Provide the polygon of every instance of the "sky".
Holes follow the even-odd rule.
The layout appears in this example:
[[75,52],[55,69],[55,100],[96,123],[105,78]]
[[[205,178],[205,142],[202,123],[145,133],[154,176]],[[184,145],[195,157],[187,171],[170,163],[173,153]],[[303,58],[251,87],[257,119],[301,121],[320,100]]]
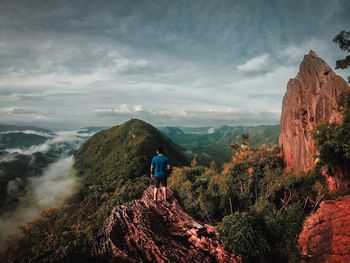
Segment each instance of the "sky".
[[[296,75],[304,55],[312,49],[334,69],[336,60],[346,56],[331,39],[342,30],[350,30],[350,1],[346,0],[198,0],[100,0],[63,0],[59,1],[45,0],[0,0],[0,123],[27,124],[56,129],[72,129],[87,126],[112,126],[133,118],[139,118],[157,126],[207,126],[277,124],[280,120],[281,104],[288,80]],[[344,79],[350,72],[336,70]]]

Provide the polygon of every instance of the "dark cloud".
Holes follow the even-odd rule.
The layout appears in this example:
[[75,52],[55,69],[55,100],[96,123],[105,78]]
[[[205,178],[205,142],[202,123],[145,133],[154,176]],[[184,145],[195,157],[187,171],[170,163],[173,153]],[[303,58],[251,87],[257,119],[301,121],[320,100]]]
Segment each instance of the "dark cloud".
[[[121,104],[136,105],[140,104],[157,113],[166,107],[173,118],[168,121],[176,121],[178,108],[196,112],[206,111],[211,108],[234,107],[243,112],[260,112],[271,108],[274,113],[279,110],[287,80],[295,75],[303,55],[311,48],[333,66],[335,60],[344,55],[331,40],[341,30],[346,29],[350,23],[348,13],[350,2],[346,0],[299,0],[293,1],[285,0],[209,1],[197,0],[191,1],[147,0],[85,1],[55,1],[51,0],[13,1],[0,0],[0,100],[3,108],[34,108],[38,113],[44,112],[50,115],[44,124],[54,125],[59,122],[60,128],[66,119],[77,125],[88,125],[100,121],[92,112],[96,108],[113,108]],[[258,122],[271,121],[267,116],[255,114],[261,118]],[[226,121],[217,116],[220,122]]]

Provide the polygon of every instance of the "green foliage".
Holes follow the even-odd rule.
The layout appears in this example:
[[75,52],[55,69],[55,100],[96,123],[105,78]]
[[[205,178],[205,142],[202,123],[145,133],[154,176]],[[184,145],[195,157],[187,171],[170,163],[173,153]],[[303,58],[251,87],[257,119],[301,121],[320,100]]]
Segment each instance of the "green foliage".
[[[332,40],[339,45],[340,49],[349,53],[350,51],[350,31],[346,31],[342,30],[338,35],[334,36],[336,37]],[[341,69],[345,69],[349,67],[350,65],[350,55],[348,55],[343,59],[337,60],[336,63],[336,69],[340,68]],[[348,78],[349,84],[350,82],[350,75]]]
[[222,218],[222,210],[220,207],[222,196],[221,184],[214,179],[217,177],[217,171],[215,170],[215,166],[208,168],[196,165],[197,166],[186,167],[174,169],[173,173],[169,179],[169,185],[178,192],[188,212],[197,218],[209,222],[213,222]]
[[3,258],[10,258],[14,256],[21,261],[27,261],[29,257],[37,256],[47,251],[67,246],[76,253],[90,251],[92,242],[96,240],[96,235],[114,206],[139,198],[150,183],[149,171],[151,159],[156,153],[157,146],[163,145],[174,166],[188,164],[184,157],[168,139],[154,127],[140,120],[131,120],[123,124],[98,133],[87,140],[80,148],[75,155],[75,162],[74,166],[81,182],[81,189],[67,201],[66,205],[58,209],[52,209],[47,213],[43,213],[41,219],[22,227],[23,234],[22,238],[16,239],[8,244],[7,249],[3,254]]
[[234,214],[224,217],[223,221],[217,226],[218,235],[221,240],[225,246],[237,253],[245,255],[256,256],[261,256],[265,254],[269,249],[268,243],[263,234],[264,223],[260,217],[255,214],[251,213],[234,213]]
[[234,210],[241,211],[246,211],[249,207],[263,201],[268,199],[275,190],[277,184],[282,182],[283,174],[283,162],[277,155],[277,149],[264,147],[256,149],[243,149],[237,152],[232,162],[228,164],[224,167],[223,174],[225,178],[225,189],[223,201],[223,205],[228,212],[229,200],[232,204]]
[[325,123],[318,126],[315,133],[314,132],[314,137],[318,147],[320,156],[321,163],[329,165],[334,168],[338,166],[344,167],[350,165],[350,104],[350,95],[347,96],[345,103],[345,107],[343,121],[341,124],[332,123],[330,124]]
[[296,245],[297,243],[298,234],[301,232],[303,220],[306,214],[301,203],[293,203],[283,210],[278,210],[271,205],[263,210],[258,216],[261,216],[264,223],[264,235],[269,245],[270,249],[266,255],[267,258],[274,262],[299,262],[298,258],[300,253]]
[[194,217],[213,223],[223,221],[218,225],[219,237],[228,248],[243,254],[251,259],[262,256],[269,262],[279,262],[298,261],[299,252],[297,248],[297,238],[302,226],[302,222],[306,215],[315,209],[323,198],[328,195],[324,178],[314,171],[304,175],[298,176],[287,175],[284,171],[283,161],[279,156],[277,149],[264,146],[257,149],[242,148],[237,151],[231,162],[224,165],[222,171],[218,171],[215,165],[208,168],[199,165],[175,169],[170,178],[171,186],[178,191],[187,209]]

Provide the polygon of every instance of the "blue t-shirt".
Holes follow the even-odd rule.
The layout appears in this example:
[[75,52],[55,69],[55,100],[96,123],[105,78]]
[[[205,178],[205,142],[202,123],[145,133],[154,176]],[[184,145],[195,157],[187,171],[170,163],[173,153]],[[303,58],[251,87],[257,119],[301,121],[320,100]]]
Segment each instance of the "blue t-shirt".
[[154,176],[159,177],[167,176],[167,170],[166,172],[167,165],[170,165],[170,161],[169,158],[163,155],[158,155],[154,157],[153,158],[151,163],[153,166],[153,172]]

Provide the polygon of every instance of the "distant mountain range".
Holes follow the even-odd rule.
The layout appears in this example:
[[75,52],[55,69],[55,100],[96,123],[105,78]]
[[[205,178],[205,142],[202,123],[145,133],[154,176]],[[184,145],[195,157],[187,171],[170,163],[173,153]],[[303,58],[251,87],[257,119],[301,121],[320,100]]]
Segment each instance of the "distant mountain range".
[[48,129],[38,127],[34,126],[28,126],[16,125],[0,124],[0,132],[4,132],[23,131],[32,131],[44,133],[48,133],[48,134],[52,133],[52,131]]
[[160,127],[159,130],[169,137],[172,141],[182,147],[182,151],[191,159],[196,158],[201,164],[208,165],[211,161],[215,161],[219,166],[229,161],[232,156],[232,149],[229,145],[233,143],[242,144],[242,134],[249,134],[249,143],[251,147],[258,147],[264,144],[271,146],[277,146],[280,128],[279,125],[260,125],[258,126],[232,126],[210,127]]

